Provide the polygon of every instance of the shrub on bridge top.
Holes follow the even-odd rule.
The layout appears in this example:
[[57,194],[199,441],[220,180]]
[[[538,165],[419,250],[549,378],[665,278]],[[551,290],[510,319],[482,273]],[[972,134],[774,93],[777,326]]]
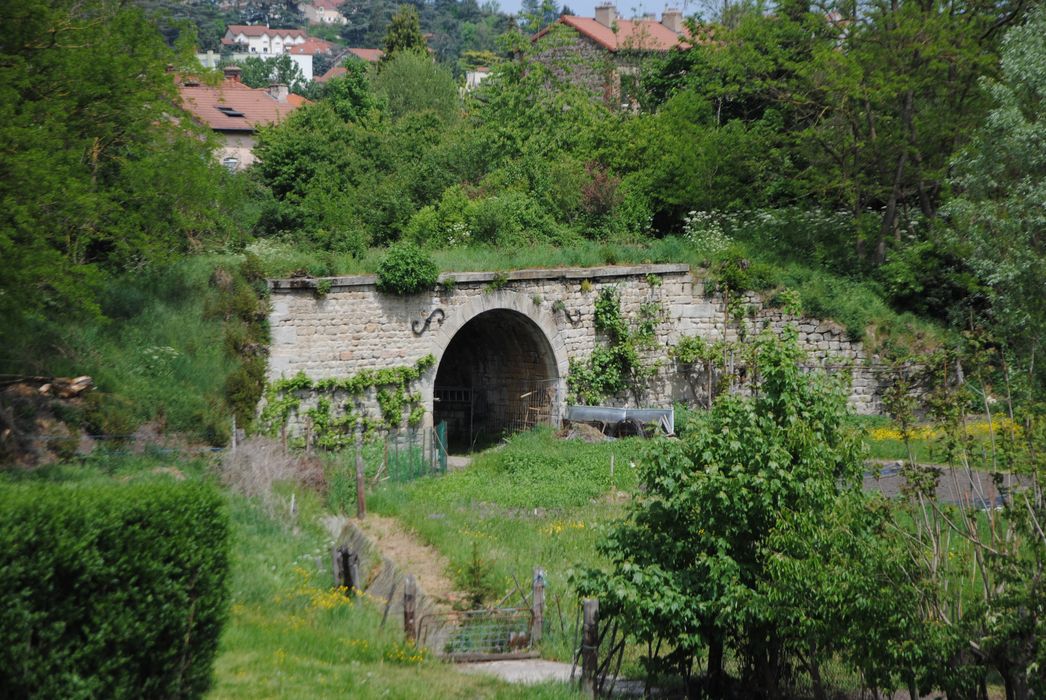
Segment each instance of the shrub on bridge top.
[[408,242],[401,242],[391,247],[381,261],[377,273],[377,286],[380,291],[400,295],[412,295],[431,288],[438,282],[439,270],[433,259],[424,251],[415,245]]
[[13,485],[0,488],[0,687],[5,697],[86,698],[185,698],[201,696],[210,685],[212,665],[226,613],[228,558],[228,520],[220,493],[202,484],[164,481],[132,485]]

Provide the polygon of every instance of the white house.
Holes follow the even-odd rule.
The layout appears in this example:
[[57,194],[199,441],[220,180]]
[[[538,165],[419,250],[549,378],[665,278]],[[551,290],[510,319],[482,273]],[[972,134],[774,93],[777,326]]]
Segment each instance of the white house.
[[[241,49],[232,53],[232,60],[239,61],[251,56],[266,58],[288,53],[301,70],[305,80],[311,81],[314,77],[313,63],[315,54],[330,53],[334,45],[329,42],[309,36],[302,29],[273,29],[260,25],[228,25],[226,33],[221,41],[224,46]],[[205,67],[216,67],[216,63],[212,65],[211,54],[199,54],[198,58]]]

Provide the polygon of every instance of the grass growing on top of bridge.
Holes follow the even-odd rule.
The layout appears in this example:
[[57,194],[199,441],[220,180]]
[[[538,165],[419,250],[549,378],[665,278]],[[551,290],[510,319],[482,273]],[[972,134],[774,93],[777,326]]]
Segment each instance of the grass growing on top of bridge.
[[[513,248],[476,245],[436,250],[430,254],[443,272],[496,271],[530,268],[588,267],[611,265],[661,263],[687,263],[696,272],[702,269],[714,279],[721,264],[728,259],[745,258],[751,262],[746,268],[751,288],[772,297],[776,291],[786,288],[798,291],[803,312],[808,316],[833,320],[844,326],[852,338],[874,340],[873,345],[918,347],[936,338],[940,332],[939,328],[910,314],[900,314],[891,309],[876,285],[832,272],[805,262],[771,255],[760,245],[739,240],[728,249],[708,251],[677,235],[628,244],[581,241],[568,246],[542,244]],[[304,271],[315,277],[338,275],[374,273],[385,251],[379,248],[370,249],[359,257],[311,251],[289,242],[262,239],[247,248],[263,259],[266,274],[274,277],[287,276],[296,271]]]

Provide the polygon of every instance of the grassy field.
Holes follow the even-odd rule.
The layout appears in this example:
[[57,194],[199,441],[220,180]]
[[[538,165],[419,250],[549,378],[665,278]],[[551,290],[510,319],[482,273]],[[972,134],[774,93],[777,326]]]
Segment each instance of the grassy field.
[[[867,457],[874,460],[906,461],[910,458],[921,464],[954,464],[957,455],[949,452],[949,437],[941,428],[926,424],[919,424],[911,428],[907,445],[899,426],[888,418],[881,416],[865,416],[858,419],[866,432]],[[1008,418],[993,418],[991,422],[981,416],[973,416],[966,421],[964,442],[967,456],[973,468],[987,470],[991,468],[993,432],[997,448],[1001,449],[1009,435],[1012,426]]]
[[[596,444],[558,440],[546,429],[514,436],[504,445],[477,455],[467,469],[442,476],[379,489],[369,497],[368,506],[376,512],[397,518],[451,561],[453,579],[461,590],[486,589],[486,602],[493,603],[519,586],[528,591],[534,567],[541,566],[546,570],[548,611],[543,655],[568,661],[571,657],[577,602],[569,582],[570,571],[580,566],[596,566],[603,562],[595,548],[603,526],[622,515],[636,485],[635,462],[644,446],[643,440],[631,439]],[[513,595],[506,605],[521,605],[518,595]],[[611,478],[611,456],[615,465]]]
[[[468,698],[531,698],[558,700],[577,697],[576,691],[562,684],[517,687],[484,676],[466,675],[404,643],[398,624],[381,629],[381,611],[373,601],[354,602],[330,587],[329,552],[333,539],[321,522],[326,513],[323,497],[310,489],[283,484],[267,499],[251,499],[226,491],[232,530],[231,555],[230,610],[215,666],[215,683],[208,697],[219,698]],[[136,455],[117,449],[109,452],[97,451],[86,460],[50,466],[32,471],[0,471],[0,486],[17,481],[76,482],[143,481],[162,479],[215,479],[214,458],[190,458],[175,452],[155,450]],[[296,509],[289,508],[293,496]]]
[[[329,549],[332,539],[318,523],[323,514],[319,499],[308,491],[297,491],[295,501],[299,508],[297,516],[278,506],[272,513],[241,497],[229,497],[234,530],[232,606],[217,662],[213,698],[402,698],[435,697],[460,698],[571,698],[577,694],[562,685],[517,688],[491,679],[463,674],[404,643],[401,630],[395,623],[381,629],[381,611],[373,601],[354,602],[330,588]],[[274,502],[289,504],[290,489]]]

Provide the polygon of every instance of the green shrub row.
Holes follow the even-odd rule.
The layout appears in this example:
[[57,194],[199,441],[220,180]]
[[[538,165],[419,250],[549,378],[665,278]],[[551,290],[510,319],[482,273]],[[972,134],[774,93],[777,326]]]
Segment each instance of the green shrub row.
[[198,698],[208,689],[219,637],[226,616],[229,524],[222,497],[214,488],[200,484],[163,481],[130,485],[9,485],[0,489],[0,688],[4,697],[73,698]]

